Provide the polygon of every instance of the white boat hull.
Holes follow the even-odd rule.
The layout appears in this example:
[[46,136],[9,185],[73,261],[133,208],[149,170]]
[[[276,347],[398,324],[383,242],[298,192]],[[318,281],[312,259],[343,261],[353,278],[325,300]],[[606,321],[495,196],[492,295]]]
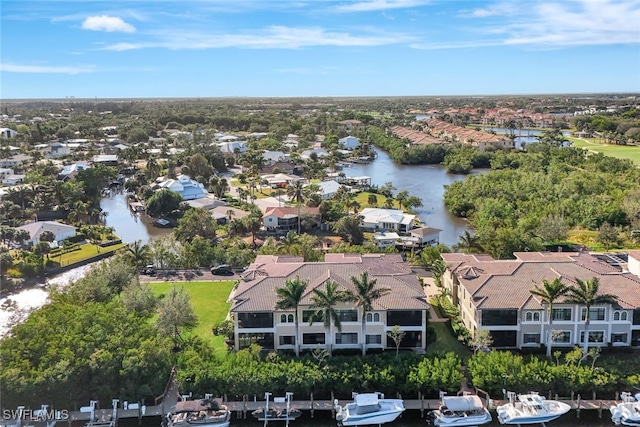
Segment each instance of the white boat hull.
[[548,400],[544,400],[539,408],[532,408],[511,403],[497,407],[498,419],[501,424],[512,425],[539,424],[548,422],[558,418],[570,410],[570,406],[563,402]]
[[[402,399],[378,399],[376,393],[369,393],[361,395],[356,395],[356,401],[342,406],[335,404],[336,414],[336,419],[341,426],[356,426],[379,425],[391,422],[397,419],[405,409]],[[358,400],[363,404],[357,405]]]
[[610,409],[612,415],[611,419],[614,424],[617,425],[631,426],[640,427],[640,402],[635,402],[631,403],[621,403],[615,406],[612,406]]
[[434,418],[433,425],[440,427],[453,427],[458,426],[463,427],[478,426],[490,423],[492,420],[491,414],[487,411],[481,414],[477,415],[447,416],[434,412]]

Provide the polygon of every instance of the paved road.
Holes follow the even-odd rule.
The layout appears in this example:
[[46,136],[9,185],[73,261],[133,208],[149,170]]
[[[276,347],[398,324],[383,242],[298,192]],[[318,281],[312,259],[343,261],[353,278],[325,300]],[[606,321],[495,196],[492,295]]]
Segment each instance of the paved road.
[[151,276],[142,274],[139,276],[141,282],[172,281],[176,282],[193,281],[210,281],[231,280],[235,280],[241,277],[236,273],[232,275],[225,276],[221,275],[213,275],[210,271],[210,269],[190,269],[188,270],[158,270],[155,275]]

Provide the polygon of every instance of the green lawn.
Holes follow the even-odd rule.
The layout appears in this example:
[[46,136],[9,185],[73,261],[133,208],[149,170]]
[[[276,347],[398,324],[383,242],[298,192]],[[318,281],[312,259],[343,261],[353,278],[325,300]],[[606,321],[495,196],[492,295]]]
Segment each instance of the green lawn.
[[640,146],[629,146],[605,144],[599,140],[594,138],[582,139],[567,137],[572,142],[574,147],[585,148],[591,151],[602,153],[608,156],[632,160],[636,164],[640,165]]
[[84,244],[80,245],[80,250],[77,250],[66,253],[59,256],[50,255],[51,260],[60,264],[60,266],[65,266],[79,262],[100,255],[111,252],[114,252],[122,248],[127,247],[125,243],[119,244],[103,248],[93,244]]
[[429,326],[433,327],[436,333],[436,342],[427,345],[426,354],[435,354],[453,352],[455,353],[464,361],[472,355],[472,352],[465,345],[458,341],[456,337],[454,337],[447,322],[430,322]]
[[205,281],[199,282],[195,281],[193,282],[152,282],[149,284],[155,295],[160,295],[166,292],[174,286],[181,287],[191,296],[191,301],[198,319],[198,324],[193,331],[194,334],[211,343],[217,348],[226,350],[226,346],[224,342],[224,337],[214,336],[212,333],[212,327],[217,324],[225,320],[230,309],[230,305],[227,301],[229,295],[235,284],[235,281]]

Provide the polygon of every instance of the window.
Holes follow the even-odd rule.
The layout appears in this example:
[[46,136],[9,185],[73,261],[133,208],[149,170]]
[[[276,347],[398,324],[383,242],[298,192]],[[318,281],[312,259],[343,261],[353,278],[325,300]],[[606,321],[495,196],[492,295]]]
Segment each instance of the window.
[[382,336],[380,335],[366,335],[366,344],[382,344]]
[[325,344],[325,334],[323,333],[307,333],[303,334],[303,344]]
[[344,344],[358,344],[358,342],[357,333],[336,333],[335,336],[335,342],[337,345]]
[[554,308],[552,313],[552,317],[553,321],[571,321],[572,317],[572,312],[571,308]]
[[[603,343],[604,341],[604,331],[589,331],[589,343]],[[580,336],[580,342],[584,344],[584,331],[581,331]]]
[[493,347],[517,347],[517,331],[503,331],[489,330],[490,333],[493,340]]
[[617,334],[612,334],[611,337],[611,342],[614,343],[625,343],[626,345],[628,338],[628,334],[624,333],[621,333]]
[[280,336],[279,339],[279,345],[294,345],[295,343],[295,336]]
[[273,313],[238,313],[238,322],[239,328],[272,328],[274,323]]
[[255,343],[260,345],[264,349],[274,349],[274,333],[239,333],[238,338],[239,348],[241,349],[246,348]]
[[[589,311],[589,317],[591,321],[604,321],[605,319],[605,314],[606,310],[603,306],[598,308],[590,308]],[[581,320],[584,321],[586,320],[586,308],[582,308],[581,311]]]
[[294,315],[292,314],[281,314],[280,318],[280,322],[283,323],[293,323],[294,321]]
[[523,336],[523,344],[539,344],[540,342],[540,334],[530,333],[525,333]]
[[536,311],[529,311],[525,313],[525,321],[530,322],[539,322],[540,320],[540,312]]
[[[312,310],[304,310],[302,314],[302,321],[308,323],[313,316],[313,314],[316,312]],[[319,319],[313,319],[317,321]]]
[[339,318],[341,322],[357,322],[358,320],[358,315],[357,310],[336,310],[338,318]]
[[613,316],[613,320],[616,321],[627,321],[628,319],[628,313],[625,311],[614,311]]
[[557,343],[570,343],[571,341],[571,331],[552,331],[552,342]]
[[380,322],[380,314],[378,313],[367,313],[366,317],[366,321],[369,323],[374,322]]
[[395,325],[404,326],[422,326],[422,311],[415,310],[413,311],[399,311],[387,311],[387,325],[391,326]]
[[517,310],[482,310],[482,325],[486,326],[511,325],[517,325],[518,315]]

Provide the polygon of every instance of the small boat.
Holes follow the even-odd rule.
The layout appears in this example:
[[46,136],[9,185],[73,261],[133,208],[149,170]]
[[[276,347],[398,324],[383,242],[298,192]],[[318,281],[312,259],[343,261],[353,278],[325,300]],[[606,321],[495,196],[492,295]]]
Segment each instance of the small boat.
[[187,396],[182,396],[182,401],[178,402],[166,416],[166,423],[167,427],[190,427],[194,426],[199,427],[228,427],[230,423],[231,413],[227,406],[223,404],[221,399],[217,398],[213,399],[211,394],[206,394],[204,399],[191,400],[187,400]]
[[[293,393],[287,391],[285,397],[274,397],[273,406],[269,407],[271,393],[267,392],[265,394],[266,404],[265,402],[265,407],[256,409],[252,412],[252,416],[258,420],[263,421],[287,421],[296,419],[302,414],[301,410],[291,407],[291,400]],[[277,405],[279,404],[284,404],[284,407]]]
[[482,400],[478,396],[467,394],[460,396],[445,396],[445,393],[441,392],[441,397],[442,405],[436,410],[429,412],[435,426],[449,427],[458,426],[477,426],[486,424],[492,421],[492,417],[488,410],[483,404]]
[[405,409],[404,404],[402,399],[385,399],[383,394],[379,392],[371,393],[353,393],[354,401],[341,406],[336,398],[334,402],[334,407],[336,411],[336,419],[341,426],[353,426],[376,425],[382,424],[394,421]]
[[515,402],[516,393],[508,391],[509,403],[497,407],[498,418],[501,424],[515,425],[528,424],[542,424],[556,419],[570,410],[570,406],[566,403],[554,400],[547,400],[536,392],[531,392],[527,394],[519,394]]
[[621,402],[614,406],[610,406],[611,418],[615,425],[634,426],[640,426],[640,393],[636,393],[635,398],[628,392],[623,392],[621,395]]

